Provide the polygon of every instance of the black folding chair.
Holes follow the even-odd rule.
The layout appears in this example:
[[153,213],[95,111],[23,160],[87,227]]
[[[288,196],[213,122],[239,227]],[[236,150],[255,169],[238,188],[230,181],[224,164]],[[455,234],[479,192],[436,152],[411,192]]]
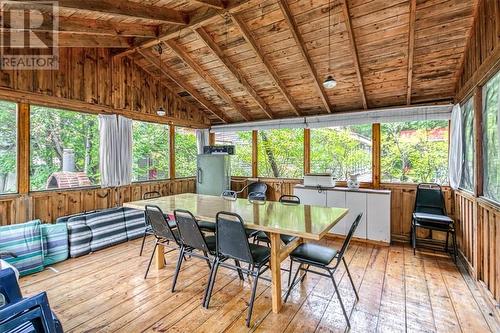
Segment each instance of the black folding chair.
[[[349,245],[355,231],[359,224],[362,217],[362,212],[356,218],[352,225],[340,250],[341,251],[320,245],[311,243],[306,243],[299,245],[290,255],[291,262],[298,262],[299,266],[295,274],[291,285],[286,294],[284,302],[286,302],[292,290],[298,282],[302,281],[306,273],[308,272],[327,277],[331,279],[345,318],[348,326],[350,329],[350,321],[334,278],[334,274],[342,261],[343,263],[356,297],[356,303],[359,299],[359,297],[346,262],[344,258],[345,253]],[[309,269],[310,266],[325,270],[326,270],[328,274],[323,273]],[[299,279],[296,279],[300,270],[304,271],[304,275]],[[335,264],[331,268],[330,264],[335,260]],[[302,267],[306,265],[306,268]]]
[[180,251],[172,286],[172,292],[174,292],[177,280],[185,254],[188,254],[189,256],[205,260],[207,263],[210,270],[211,268],[211,258],[215,257],[216,249],[216,243],[215,236],[205,236],[202,232],[197,220],[190,211],[178,209],[174,211],[174,215],[178,227],[179,241],[181,245]]
[[417,190],[411,228],[411,243],[415,254],[417,242],[417,228],[421,228],[431,230],[446,232],[445,252],[448,252],[449,237],[450,233],[452,236],[454,259],[455,263],[457,259],[457,254],[456,233],[454,224],[454,220],[447,215],[443,192],[440,185],[433,183],[422,183],[417,186]]
[[[254,277],[252,292],[250,299],[246,324],[249,328],[253,308],[258,280],[261,275],[269,268],[270,249],[267,247],[249,243],[241,217],[237,214],[226,212],[219,212],[216,216],[216,258],[211,270],[209,285],[207,287],[204,300],[204,306],[208,308],[218,269],[221,266],[238,271],[241,280],[243,271]],[[240,261],[250,265],[249,269],[242,268],[239,264]],[[235,260],[236,265],[228,264],[227,259]]]
[[176,246],[165,253],[171,252],[180,248],[180,245],[178,235],[178,231],[172,228],[165,217],[162,211],[158,206],[152,205],[145,205],[145,215],[146,219],[151,227],[153,232],[153,236],[156,238],[154,248],[150,258],[144,278],[146,279],[155,253],[157,249],[158,245],[169,246],[172,241]]

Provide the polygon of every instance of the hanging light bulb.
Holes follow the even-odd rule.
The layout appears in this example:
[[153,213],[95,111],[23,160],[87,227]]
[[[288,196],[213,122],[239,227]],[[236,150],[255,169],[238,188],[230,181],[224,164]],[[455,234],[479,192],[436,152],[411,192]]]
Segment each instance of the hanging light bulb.
[[[330,0],[329,0],[328,5],[328,13],[329,17],[328,24],[328,47],[329,57],[328,72],[331,73],[331,64],[332,60],[331,53],[331,5]],[[331,74],[329,74],[323,83],[324,88],[327,89],[332,89],[336,87],[337,83],[336,81]]]
[[[161,82],[163,72],[162,69],[162,61],[161,57],[162,53],[162,49],[161,44],[158,44],[158,51],[157,49],[159,56],[160,76],[160,88],[162,85],[161,86],[162,80]],[[162,106],[160,106],[156,111],[156,113],[157,115],[162,117],[166,115],[166,111],[164,107]],[[158,100],[158,96],[155,97],[157,97],[156,99]]]

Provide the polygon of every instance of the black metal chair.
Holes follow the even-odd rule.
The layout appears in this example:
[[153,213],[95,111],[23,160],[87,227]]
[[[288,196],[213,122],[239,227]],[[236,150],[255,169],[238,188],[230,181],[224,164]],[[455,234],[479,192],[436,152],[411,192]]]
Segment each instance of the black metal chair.
[[221,197],[227,200],[233,201],[237,200],[237,196],[238,192],[231,190],[225,190],[221,193]]
[[250,193],[261,193],[265,199],[267,191],[267,185],[266,183],[257,181],[259,182],[254,182],[247,185],[246,188],[248,191],[249,197]]
[[[352,224],[348,233],[340,250],[334,249],[320,245],[311,243],[306,243],[299,245],[290,255],[291,262],[298,262],[299,266],[293,278],[292,283],[287,292],[284,301],[286,302],[292,290],[298,282],[302,281],[306,273],[308,272],[320,275],[331,279],[345,318],[348,326],[350,329],[350,321],[334,278],[334,274],[341,262],[343,262],[348,276],[356,297],[356,302],[360,299],[356,289],[346,262],[344,258],[345,253],[349,245],[355,231],[359,224],[362,217],[362,213],[360,213]],[[308,268],[311,266],[328,271],[328,275]],[[305,272],[303,276],[299,279],[297,279],[298,274],[301,270]],[[335,260],[335,264],[331,268],[330,264]],[[306,268],[302,267],[306,264]]]
[[411,243],[415,254],[417,242],[417,228],[421,228],[431,230],[446,232],[445,252],[448,252],[449,237],[450,233],[452,236],[454,260],[456,262],[457,258],[457,254],[456,233],[454,224],[454,220],[447,215],[443,193],[440,185],[433,183],[422,183],[417,186],[417,190],[411,228]]
[[155,243],[153,251],[150,258],[144,278],[146,279],[148,273],[156,250],[159,245],[169,246],[171,241],[177,245],[165,253],[171,252],[180,248],[178,230],[172,228],[162,211],[158,206],[152,205],[145,205],[145,215],[146,219],[151,227],[155,238]]
[[[227,212],[219,212],[216,216],[216,258],[211,270],[209,285],[207,287],[204,300],[204,306],[208,308],[218,269],[221,266],[238,271],[240,275],[241,270],[254,277],[251,297],[250,299],[246,324],[249,328],[255,298],[257,285],[259,278],[269,267],[270,249],[267,247],[249,243],[246,234],[242,219],[239,215]],[[251,265],[250,269],[241,268],[239,264],[240,261]],[[236,260],[236,265],[232,265],[225,262],[229,259]]]
[[178,227],[179,241],[181,245],[180,251],[172,286],[172,292],[174,292],[177,280],[185,254],[188,254],[189,256],[205,260],[207,263],[210,270],[211,268],[211,257],[215,256],[216,250],[216,243],[215,236],[205,236],[202,232],[198,222],[191,212],[179,209],[174,211],[174,215]]

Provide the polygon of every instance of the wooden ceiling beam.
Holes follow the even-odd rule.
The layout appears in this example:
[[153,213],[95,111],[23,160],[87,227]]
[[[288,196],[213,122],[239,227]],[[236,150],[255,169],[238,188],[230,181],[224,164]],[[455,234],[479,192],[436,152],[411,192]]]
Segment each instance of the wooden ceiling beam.
[[295,20],[288,4],[287,0],[279,0],[279,4],[285,19],[304,60],[307,68],[313,80],[314,86],[318,93],[327,112],[330,113],[332,112],[327,96],[320,81],[318,80],[318,76],[311,59],[305,48],[305,43],[297,27]]
[[416,9],[416,0],[410,0],[410,9],[409,28],[408,51],[408,55],[407,78],[407,105],[411,105],[412,90],[413,72],[414,53],[415,37],[415,31]]
[[350,45],[350,50],[352,55],[359,86],[362,102],[364,109],[368,109],[368,106],[365,92],[363,79],[360,67],[359,58],[356,45],[355,37],[353,31],[350,15],[349,8],[346,0],[340,0],[344,17],[345,19],[345,23],[348,34]]
[[251,47],[254,52],[262,63],[263,63],[266,70],[274,82],[274,86],[282,93],[287,102],[291,108],[292,112],[298,116],[302,116],[295,104],[291,96],[286,89],[284,85],[281,81],[276,71],[272,66],[268,59],[264,57],[261,49],[242,20],[235,15],[231,15],[231,18],[234,24],[238,27],[244,38]]
[[244,110],[240,106],[236,104],[230,95],[226,92],[224,88],[209,75],[207,71],[203,69],[200,65],[198,65],[188,53],[174,42],[174,40],[169,40],[164,43],[169,46],[172,51],[188,66],[193,70],[206,81],[209,86],[216,91],[219,96],[228,104],[233,108],[247,121],[252,120],[251,116]]
[[161,66],[158,59],[153,56],[142,50],[138,50],[138,53],[152,64],[161,71],[162,74],[167,76],[178,85],[187,92],[210,112],[224,123],[228,123],[232,120],[228,117],[221,111],[212,103],[205,98],[192,86],[183,78],[173,71],[165,66]]
[[215,42],[212,38],[206,31],[203,27],[201,27],[194,30],[198,36],[205,44],[216,56],[224,65],[227,70],[232,73],[232,74],[249,95],[253,96],[252,97],[259,106],[264,113],[271,119],[275,118],[274,117],[270,108],[267,104],[258,94],[254,89],[242,75],[232,62],[225,56],[222,50]]
[[208,7],[218,9],[225,9],[227,5],[225,2],[226,1],[218,0],[190,0],[195,3],[201,4]]
[[[131,38],[117,36],[81,35],[69,33],[58,33],[57,40],[57,47],[70,47],[93,48],[129,48],[131,44]],[[52,32],[41,32],[37,33],[37,41],[32,40],[30,46],[36,48],[46,48],[47,45],[51,45],[55,37],[54,37]],[[16,38],[20,38],[19,34],[13,34],[9,31],[4,29],[0,31],[0,32],[4,41],[10,41],[14,45],[23,45],[24,39],[16,41]]]
[[[58,6],[59,10],[63,9],[74,10],[91,14],[102,15],[106,15],[117,18],[146,20],[158,23],[163,23],[179,25],[185,25],[189,22],[189,18],[184,12],[162,7],[144,5],[138,2],[126,1],[100,0],[58,0]],[[43,10],[48,8],[52,9],[48,3],[39,3],[35,1],[31,1],[13,0],[15,1],[5,3],[3,8],[12,6],[16,8],[23,6],[30,9],[39,9]]]

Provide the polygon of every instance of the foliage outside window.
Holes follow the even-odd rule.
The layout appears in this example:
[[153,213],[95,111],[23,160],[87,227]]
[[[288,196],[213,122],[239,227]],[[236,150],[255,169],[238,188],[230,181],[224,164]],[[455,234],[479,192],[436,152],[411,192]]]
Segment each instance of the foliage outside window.
[[133,121],[133,181],[143,181],[169,178],[169,125],[151,123],[138,121]]
[[460,187],[467,190],[472,191],[474,184],[474,117],[473,98],[471,98],[462,106],[462,131],[463,129],[462,138],[463,156],[462,173]]
[[216,145],[235,145],[235,155],[231,156],[231,172],[232,176],[252,177],[252,131],[241,131],[239,132],[233,132],[215,133],[215,141]]
[[483,88],[483,150],[483,167],[484,171],[483,192],[484,196],[497,202],[500,202],[500,118],[500,73],[497,73]]
[[274,129],[258,131],[258,172],[260,177],[289,178],[299,178],[303,177],[303,151],[304,133],[303,129]]
[[196,175],[197,163],[197,146],[196,133],[194,129],[178,127],[175,127],[175,175],[177,178],[186,177],[193,177]]
[[389,123],[381,125],[381,163],[382,181],[389,182],[409,182],[413,183],[428,182],[433,182],[441,184],[448,184],[448,121],[444,120],[438,121],[417,121],[409,122]]
[[100,180],[99,165],[99,143],[98,116],[39,106],[31,106],[30,117],[31,154],[30,175],[31,190],[36,191],[50,189],[57,189],[95,185],[99,184]]
[[311,173],[330,173],[339,180],[347,180],[351,174],[359,174],[358,180],[366,182],[370,182],[372,179],[372,125],[361,125],[357,126],[320,128],[311,130]]
[[0,101],[0,194],[17,192],[17,104],[12,102]]

